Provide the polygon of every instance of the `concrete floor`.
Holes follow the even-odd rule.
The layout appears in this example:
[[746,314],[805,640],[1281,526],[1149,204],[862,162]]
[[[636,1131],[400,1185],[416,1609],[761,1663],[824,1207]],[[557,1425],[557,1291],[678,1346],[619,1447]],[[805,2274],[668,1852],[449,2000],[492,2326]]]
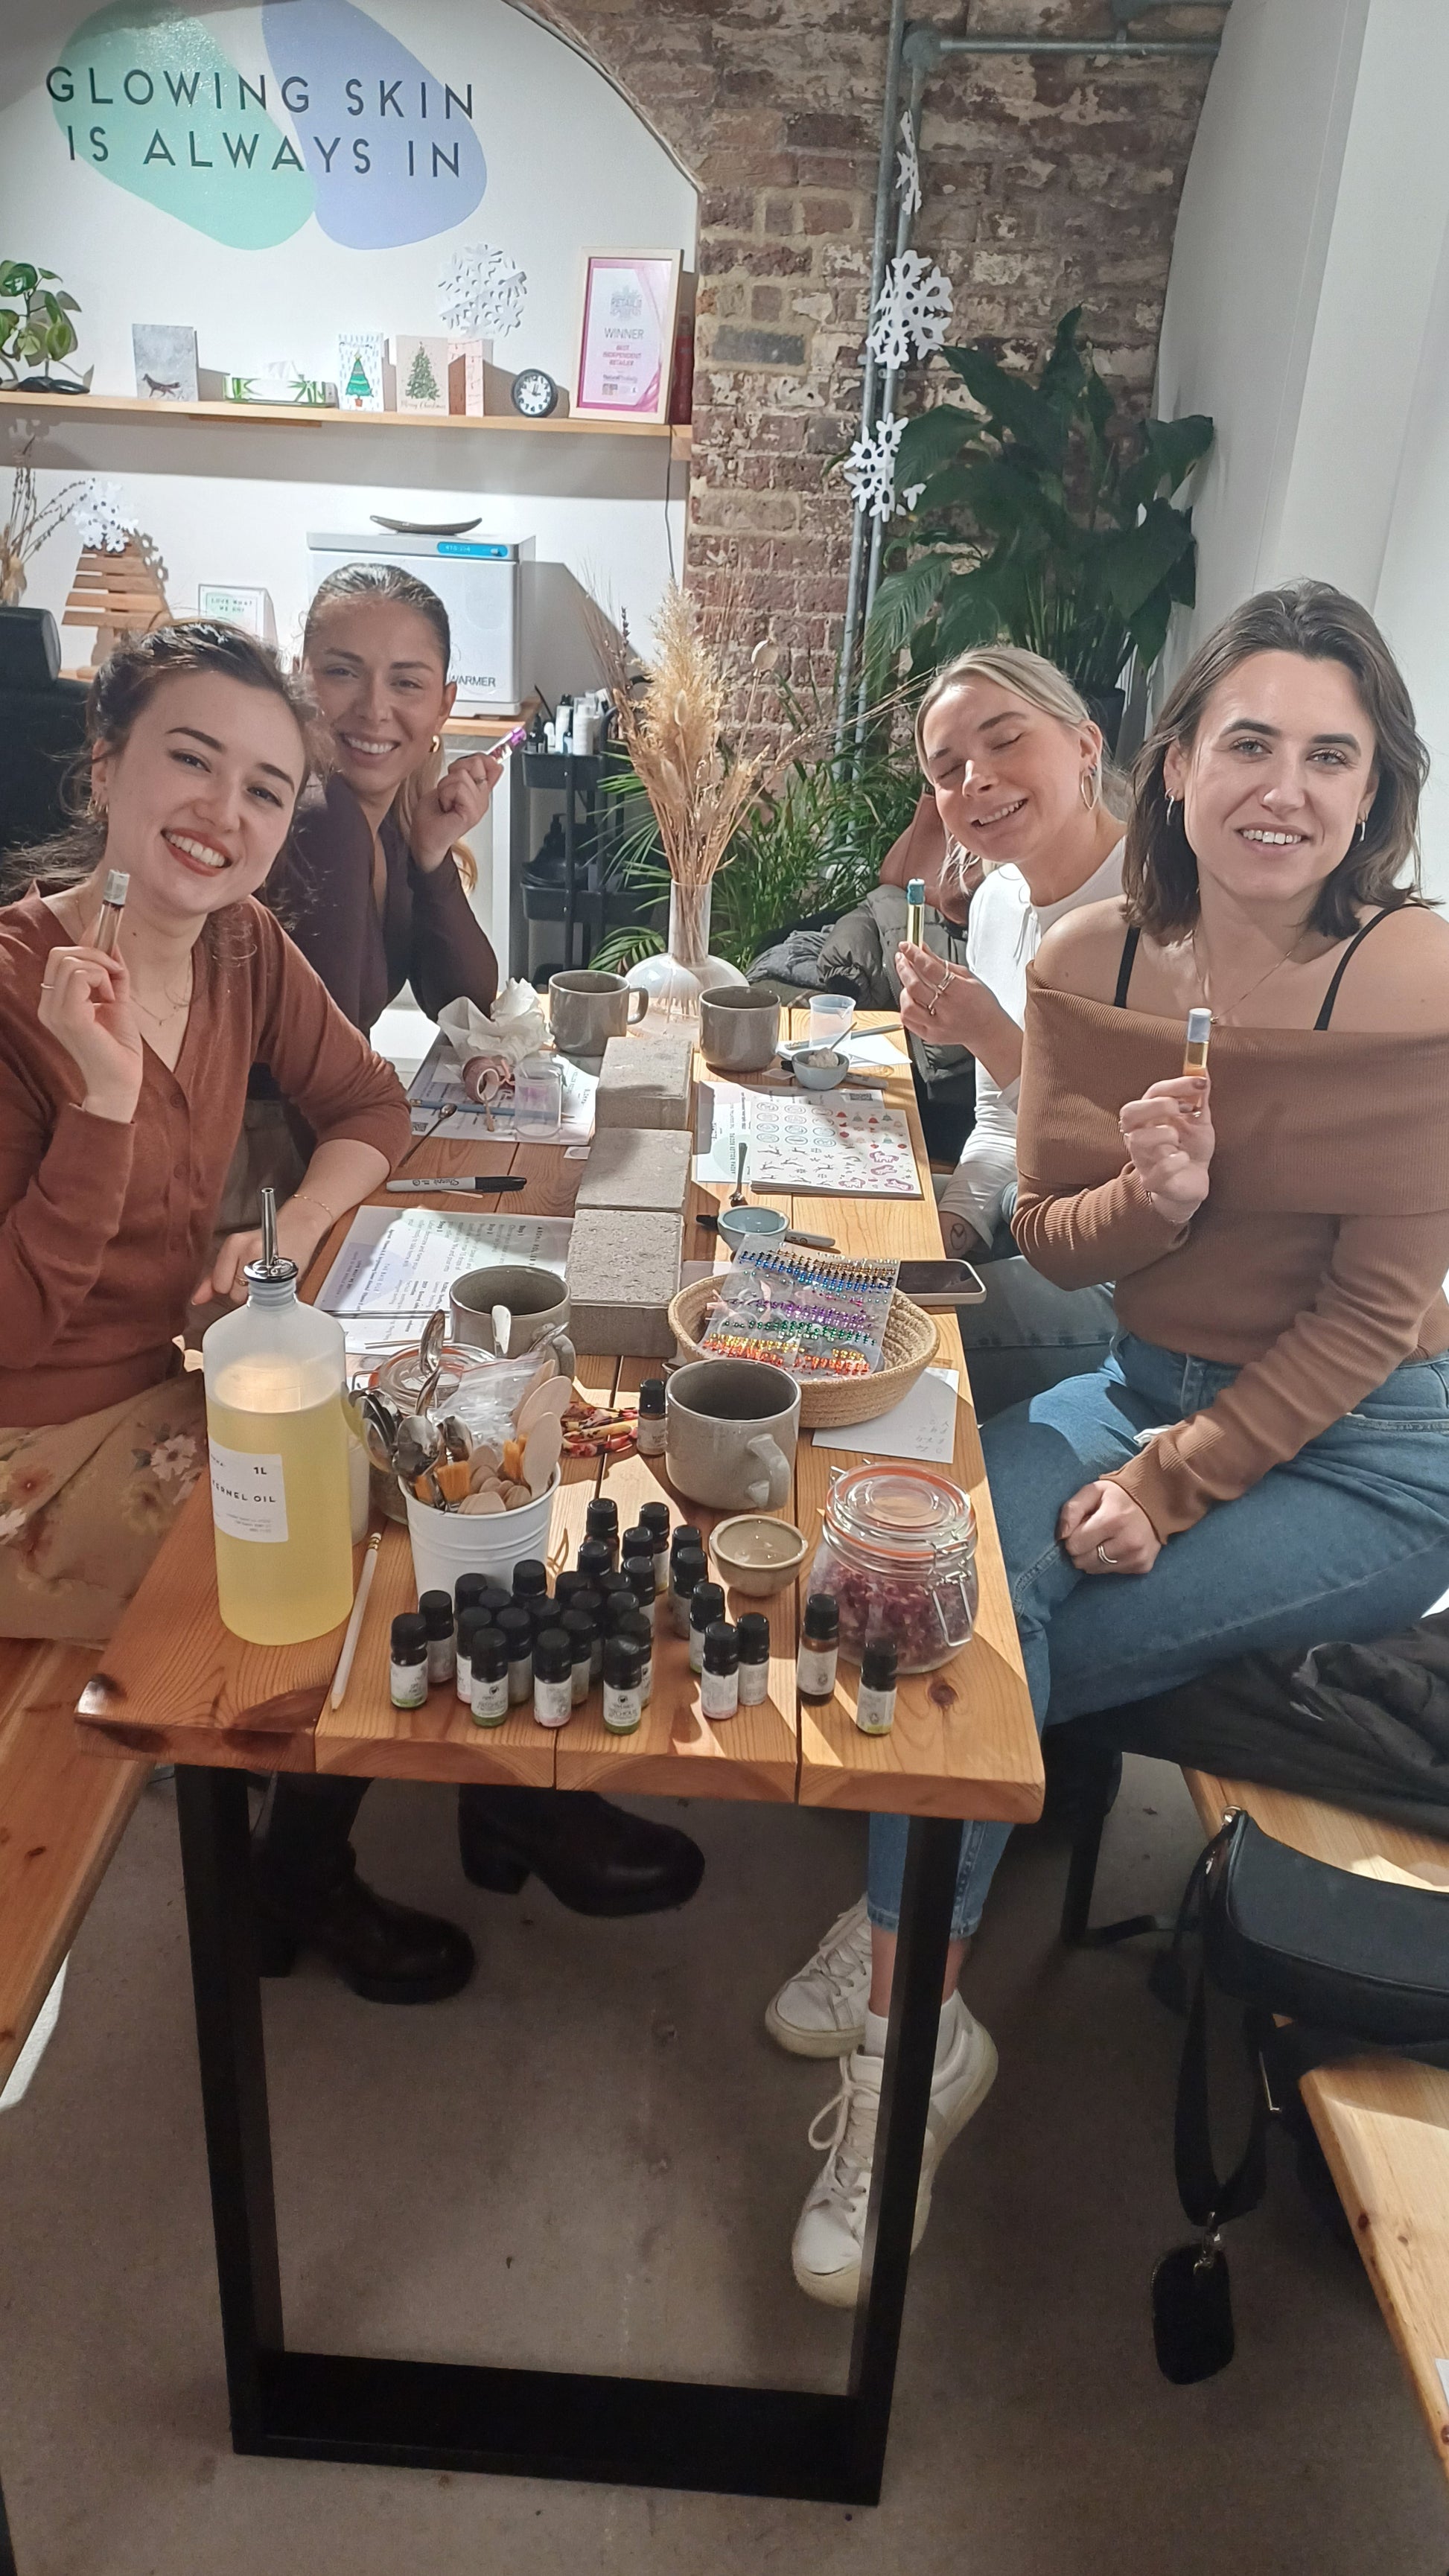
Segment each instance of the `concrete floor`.
[[[793,2569],[805,2576],[1200,2576],[1229,2567],[1284,2576],[1441,2576],[1449,2557],[1449,2501],[1357,2260],[1323,2235],[1278,2154],[1268,2206],[1232,2237],[1240,2356],[1217,2381],[1179,2392],[1156,2375],[1146,2313],[1152,2261],[1184,2232],[1171,2184],[1170,2107],[1179,2027],[1144,1991],[1142,1952],[1062,1956],[1052,1944],[1063,1854],[1038,1837],[1020,1838],[1004,1866],[967,1989],[1002,2050],[997,2091],[944,2164],[909,2300],[884,2504],[877,2512],[233,2458],[227,2437],[172,1793],[148,1792],[78,1941],[58,2034],[24,2104],[0,2121],[0,2463],[24,2576],[464,2576]],[[851,1818],[703,1804],[688,1816],[710,1859],[702,1894],[682,1916],[590,1926],[532,1888],[518,1901],[485,1897],[460,1882],[447,1792],[382,1787],[370,1797],[358,1835],[365,1868],[391,1892],[458,1914],[478,1939],[483,1967],[470,1992],[439,2009],[392,2013],[361,2005],[312,1967],[266,1994],[289,2338],[298,2344],[840,2385],[849,2324],[801,2298],[788,2271],[788,2233],[815,2162],[804,2135],[834,2072],[779,2057],[759,2027],[766,1993],[859,1886],[863,1827]],[[1172,1900],[1199,1839],[1175,1773],[1134,1764],[1110,1829],[1100,1896],[1117,1910]]]

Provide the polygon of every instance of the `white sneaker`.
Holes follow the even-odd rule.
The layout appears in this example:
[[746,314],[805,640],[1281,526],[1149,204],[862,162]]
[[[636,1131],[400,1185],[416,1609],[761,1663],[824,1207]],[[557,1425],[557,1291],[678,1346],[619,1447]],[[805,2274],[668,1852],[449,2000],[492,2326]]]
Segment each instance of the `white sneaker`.
[[[808,2194],[792,2241],[792,2265],[798,2286],[821,2304],[852,2308],[858,2299],[862,2248],[884,2059],[858,2051],[841,2061],[842,2087],[810,2127],[810,2144],[828,2150],[826,2165]],[[933,2075],[911,2250],[922,2241],[928,2218],[935,2170],[944,2152],[983,2101],[997,2076],[997,2052],[989,2035],[956,1997],[956,2024],[947,2053]]]
[[863,2045],[871,1969],[870,1929],[864,1897],[834,1922],[805,1966],[782,1986],[766,2009],[765,2021],[768,2032],[786,2052],[812,2058],[844,2058]]

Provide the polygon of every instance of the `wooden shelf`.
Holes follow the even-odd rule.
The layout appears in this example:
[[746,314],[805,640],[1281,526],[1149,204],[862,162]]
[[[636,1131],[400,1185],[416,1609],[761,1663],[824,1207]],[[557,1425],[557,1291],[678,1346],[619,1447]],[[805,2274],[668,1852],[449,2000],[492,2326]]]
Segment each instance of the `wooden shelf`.
[[172,429],[181,422],[254,427],[276,424],[311,430],[392,431],[499,436],[668,442],[671,461],[687,461],[693,448],[690,426],[602,422],[565,415],[530,421],[513,412],[484,415],[438,415],[340,410],[335,408],[213,402],[177,403],[120,395],[61,395],[7,390],[0,393],[0,412],[41,419],[67,415],[90,423],[134,426],[142,419]]

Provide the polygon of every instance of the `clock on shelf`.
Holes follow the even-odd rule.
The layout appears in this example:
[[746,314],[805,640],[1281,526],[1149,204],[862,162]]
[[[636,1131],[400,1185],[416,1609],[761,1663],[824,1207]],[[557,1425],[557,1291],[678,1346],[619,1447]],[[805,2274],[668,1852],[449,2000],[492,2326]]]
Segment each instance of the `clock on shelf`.
[[555,408],[558,398],[558,385],[543,368],[522,369],[513,379],[511,393],[512,406],[525,419],[541,419],[549,416]]

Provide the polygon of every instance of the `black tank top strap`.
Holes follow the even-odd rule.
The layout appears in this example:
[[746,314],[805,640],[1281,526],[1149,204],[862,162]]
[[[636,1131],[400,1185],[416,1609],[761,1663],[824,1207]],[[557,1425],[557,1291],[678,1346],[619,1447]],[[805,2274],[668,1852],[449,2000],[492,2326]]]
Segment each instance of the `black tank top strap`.
[[1345,950],[1334,973],[1314,1027],[1316,1032],[1328,1029],[1342,980],[1354,954],[1373,929],[1386,917],[1389,911],[1398,908],[1385,906],[1358,930]]
[[1137,927],[1132,927],[1128,931],[1124,940],[1114,996],[1114,1008],[1126,1009],[1131,978],[1141,934]]

